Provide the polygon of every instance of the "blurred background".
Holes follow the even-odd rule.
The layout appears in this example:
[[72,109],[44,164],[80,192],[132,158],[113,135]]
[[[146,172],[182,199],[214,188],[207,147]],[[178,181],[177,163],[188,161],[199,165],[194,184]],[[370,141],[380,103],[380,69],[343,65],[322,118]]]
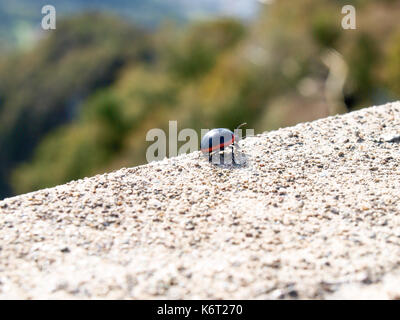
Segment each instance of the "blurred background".
[[[199,132],[201,128],[225,127],[232,128],[245,121],[257,133],[400,99],[400,0],[373,1],[290,0],[97,0],[46,0],[0,0],[0,199],[10,196],[60,184],[71,180],[145,163],[146,148],[153,142],[146,142],[146,132],[154,127],[168,130],[168,120],[178,120],[178,129],[193,128]],[[57,9],[57,29],[45,31],[41,29],[41,7],[48,3]],[[341,26],[343,5],[355,5],[357,30],[344,30]]]

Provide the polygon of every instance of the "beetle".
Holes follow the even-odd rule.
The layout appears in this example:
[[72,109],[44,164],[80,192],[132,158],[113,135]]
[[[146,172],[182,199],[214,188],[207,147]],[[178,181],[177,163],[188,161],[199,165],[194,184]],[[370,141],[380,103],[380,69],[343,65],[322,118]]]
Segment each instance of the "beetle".
[[[204,154],[208,154],[209,162],[212,162],[212,155],[219,152],[223,151],[227,147],[231,147],[232,151],[232,160],[235,165],[236,163],[234,153],[234,146],[239,147],[236,143],[238,139],[232,131],[226,128],[217,128],[211,130],[204,135],[201,141],[201,150]],[[243,123],[236,128],[237,130],[247,123]]]

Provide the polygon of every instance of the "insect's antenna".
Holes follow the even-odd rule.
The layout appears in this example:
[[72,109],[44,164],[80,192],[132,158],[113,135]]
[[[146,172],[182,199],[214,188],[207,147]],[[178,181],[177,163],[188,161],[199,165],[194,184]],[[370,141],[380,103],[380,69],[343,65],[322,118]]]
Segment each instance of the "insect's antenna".
[[[239,125],[235,130],[235,132],[239,132],[237,131],[243,126],[247,125],[247,123],[243,123]],[[241,139],[240,137],[240,140],[244,139],[246,137],[242,137]],[[239,141],[239,139],[237,140]]]
[[239,125],[236,129],[237,130],[243,126],[248,124],[247,123],[243,123]]

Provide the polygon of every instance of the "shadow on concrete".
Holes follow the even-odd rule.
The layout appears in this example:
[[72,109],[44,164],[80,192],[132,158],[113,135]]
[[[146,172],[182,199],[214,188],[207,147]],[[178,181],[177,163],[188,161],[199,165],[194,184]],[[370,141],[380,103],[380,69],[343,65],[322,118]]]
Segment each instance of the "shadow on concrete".
[[[247,155],[243,152],[236,150],[234,154],[235,161],[233,161],[232,152],[233,151],[223,150],[225,151],[218,152],[212,155],[210,163],[218,167],[225,168],[243,168],[248,166],[248,159]],[[203,155],[203,157],[209,161],[209,159],[208,155]]]

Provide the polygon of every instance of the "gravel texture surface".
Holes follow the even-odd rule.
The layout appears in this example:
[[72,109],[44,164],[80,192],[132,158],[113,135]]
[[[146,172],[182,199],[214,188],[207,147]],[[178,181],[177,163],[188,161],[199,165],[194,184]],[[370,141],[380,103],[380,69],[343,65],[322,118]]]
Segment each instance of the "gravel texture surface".
[[400,138],[400,103],[397,102],[278,130],[242,140],[241,150],[237,155],[241,165],[212,165],[198,152],[145,165],[96,176],[0,201],[0,298],[20,298],[24,299],[59,298],[220,299],[241,299],[400,298]]

